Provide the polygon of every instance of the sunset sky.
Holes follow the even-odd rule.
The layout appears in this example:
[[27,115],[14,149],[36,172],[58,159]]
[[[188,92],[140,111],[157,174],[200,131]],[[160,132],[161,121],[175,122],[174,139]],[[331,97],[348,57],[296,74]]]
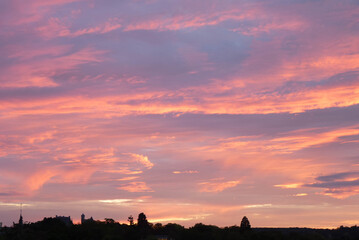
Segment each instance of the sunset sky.
[[143,211],[151,222],[174,222],[187,227],[199,222],[221,226],[238,225],[245,214],[254,227],[333,227],[359,225],[359,1],[355,0],[53,0],[0,0],[0,222],[8,226],[19,220],[19,204],[23,203],[23,221],[36,221],[56,215],[70,216],[75,222],[79,221],[81,213],[102,220],[107,217],[124,223],[131,214],[136,218]]

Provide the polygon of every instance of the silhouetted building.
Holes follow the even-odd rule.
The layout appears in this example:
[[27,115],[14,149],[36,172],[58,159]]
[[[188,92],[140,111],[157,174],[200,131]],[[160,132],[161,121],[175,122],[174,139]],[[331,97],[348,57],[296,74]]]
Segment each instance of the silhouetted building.
[[84,224],[85,220],[85,215],[83,213],[81,216],[81,224]]
[[82,214],[81,217],[81,224],[83,224],[87,222],[93,222],[94,221],[92,216],[88,219],[85,218],[85,214]]
[[2,222],[0,222],[0,230],[2,227]]
[[60,220],[66,224],[68,226],[72,225],[73,223],[69,215],[68,217],[65,216],[57,216],[57,214],[55,218]]

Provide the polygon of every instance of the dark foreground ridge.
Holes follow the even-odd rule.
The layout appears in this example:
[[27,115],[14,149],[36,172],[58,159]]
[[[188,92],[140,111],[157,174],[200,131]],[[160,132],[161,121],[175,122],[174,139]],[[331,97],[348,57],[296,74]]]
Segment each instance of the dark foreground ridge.
[[107,218],[103,221],[96,221],[91,218],[86,220],[84,214],[81,219],[81,224],[73,224],[70,217],[57,216],[53,218],[45,218],[41,221],[33,223],[24,223],[21,221],[11,227],[4,227],[0,229],[0,240],[71,240],[146,240],[208,240],[263,240],[283,240],[287,239],[294,240],[359,240],[359,226],[347,227],[340,227],[336,229],[285,228],[252,228],[247,217],[243,217],[240,226],[235,226],[220,228],[213,225],[205,225],[201,223],[196,224],[192,227],[186,228],[178,224],[172,223],[164,225],[159,223],[153,224],[148,222],[145,214],[141,213],[138,217],[136,225],[133,221],[133,217],[129,216],[129,224],[121,224],[111,219]]

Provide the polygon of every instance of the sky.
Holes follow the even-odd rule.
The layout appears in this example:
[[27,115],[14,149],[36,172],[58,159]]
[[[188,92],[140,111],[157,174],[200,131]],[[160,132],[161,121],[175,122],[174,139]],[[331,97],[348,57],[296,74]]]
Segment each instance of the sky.
[[125,223],[128,216],[144,212],[150,222],[173,222],[189,227],[199,222],[221,226],[239,225],[243,216],[247,216],[253,227],[330,227],[359,225],[359,80],[359,2],[353,0],[74,0],[5,0],[0,3],[0,222],[8,226],[19,220],[19,204],[23,204],[24,221],[32,222],[57,215],[70,216],[77,223],[82,213],[95,219],[111,218]]

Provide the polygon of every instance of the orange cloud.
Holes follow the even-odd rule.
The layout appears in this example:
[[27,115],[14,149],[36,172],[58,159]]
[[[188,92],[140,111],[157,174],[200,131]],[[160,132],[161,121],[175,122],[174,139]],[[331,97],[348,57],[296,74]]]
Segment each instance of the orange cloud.
[[140,174],[144,171],[140,171],[136,170],[135,171],[128,169],[130,168],[125,167],[121,167],[121,169],[113,170],[106,170],[103,172],[112,173],[118,173],[128,175],[130,175]]
[[354,196],[359,194],[359,187],[347,187],[345,188],[337,188],[339,189],[334,188],[328,189],[320,193],[319,194],[323,195],[328,196],[339,199],[345,199],[351,196]]
[[186,171],[173,171],[173,174],[196,174],[200,172],[197,171],[190,170]]
[[34,191],[39,189],[47,182],[53,177],[57,174],[53,171],[49,169],[46,170],[41,170],[33,174],[27,179],[26,180],[26,185],[30,191]]
[[265,147],[273,150],[287,152],[291,152],[310,147],[315,146],[320,146],[320,145],[337,141],[340,137],[351,136],[359,134],[359,126],[356,125],[351,127],[343,128],[321,133],[314,133],[310,129],[303,132],[298,132],[288,133],[288,137],[275,138],[271,140],[271,144],[269,144]]
[[154,165],[153,163],[149,161],[148,157],[140,154],[129,153],[125,154],[131,156],[134,160],[144,165],[147,169],[151,169]]
[[305,148],[314,147],[318,147],[322,145],[338,141],[340,138],[348,136],[354,136],[359,134],[359,126],[357,125],[346,127],[328,131],[325,129],[308,129],[286,133],[284,137],[275,137],[271,139],[265,139],[261,136],[242,137],[236,138],[221,139],[215,143],[218,146],[207,146],[201,147],[197,150],[204,150],[212,152],[215,151],[225,151],[229,149],[245,150],[245,154],[258,153],[265,151],[271,152],[272,154],[291,153]]
[[302,186],[304,184],[296,183],[292,183],[290,184],[283,184],[275,185],[275,187],[286,188],[298,188]]
[[200,187],[200,191],[203,192],[222,192],[223,190],[237,186],[240,182],[239,180],[231,181],[223,181],[216,179],[215,179],[211,181],[201,182],[198,184]]
[[117,205],[129,206],[134,204],[143,202],[143,200],[139,199],[109,199],[105,200],[98,200],[99,203],[101,203]]
[[55,133],[56,135],[57,131],[56,130],[54,131],[49,131],[39,134],[34,135],[36,136],[30,136],[28,139],[29,143],[32,144],[36,142],[36,143],[41,142],[42,142],[49,139],[53,139]]
[[133,176],[131,177],[126,177],[118,179],[116,180],[119,181],[129,181],[134,180],[140,177],[136,176]]
[[332,56],[328,55],[326,56],[322,56],[318,59],[314,60],[314,61],[309,63],[309,67],[311,67],[317,69],[321,71],[325,71],[329,74],[333,75],[337,73],[350,71],[351,70],[355,70],[359,68],[359,54],[351,54],[349,55],[344,55]]
[[[271,95],[255,96],[239,94],[235,97],[231,96],[218,96],[224,90],[213,88],[212,92],[208,92],[205,88],[185,89],[172,93],[172,96],[177,96],[183,98],[183,101],[176,103],[170,103],[162,102],[162,99],[167,97],[168,93],[161,91],[125,94],[121,94],[117,96],[102,96],[89,98],[85,96],[57,97],[50,98],[45,102],[41,100],[23,101],[17,101],[16,105],[13,101],[4,101],[0,108],[7,111],[6,117],[25,115],[73,113],[86,113],[90,117],[91,115],[108,117],[129,115],[146,114],[189,113],[218,114],[248,114],[259,113],[263,114],[288,112],[295,113],[313,109],[350,106],[359,103],[359,98],[357,93],[359,90],[359,85],[353,85],[351,86],[343,86],[303,90],[282,96],[274,94]],[[80,64],[90,61],[101,61],[96,59],[97,52],[85,52],[75,56],[63,59],[58,62],[69,61],[61,67],[70,69]],[[36,82],[24,77],[31,73],[26,73],[19,79],[24,79],[19,81],[4,83],[4,86],[30,86],[28,85],[47,86],[52,81],[50,76],[42,82]],[[203,96],[200,104],[192,99],[193,95]],[[48,71],[52,70],[57,71],[55,67],[50,67]],[[134,104],[132,100],[138,102]]]
[[123,190],[130,192],[153,192],[153,191],[150,187],[149,188],[145,182],[131,182],[123,186],[119,187],[118,188],[118,189]]
[[307,196],[309,194],[305,193],[297,193],[299,194],[295,194],[294,196],[299,197]]
[[62,183],[66,183],[71,184],[75,183],[80,184],[84,184],[88,183],[89,179],[91,178],[92,174],[96,172],[98,170],[93,166],[83,166],[85,167],[75,168],[70,170],[62,169],[58,172],[58,175],[50,182]]
[[[44,184],[49,183],[75,183],[86,184],[92,175],[97,169],[93,166],[86,166],[68,169],[69,168],[64,168],[60,165],[49,168],[47,167],[42,167],[42,170],[38,170],[34,173],[29,176],[24,178],[23,181],[25,185],[26,189],[26,193],[33,194],[33,192],[39,190]],[[18,189],[19,191],[23,191],[23,189]]]

